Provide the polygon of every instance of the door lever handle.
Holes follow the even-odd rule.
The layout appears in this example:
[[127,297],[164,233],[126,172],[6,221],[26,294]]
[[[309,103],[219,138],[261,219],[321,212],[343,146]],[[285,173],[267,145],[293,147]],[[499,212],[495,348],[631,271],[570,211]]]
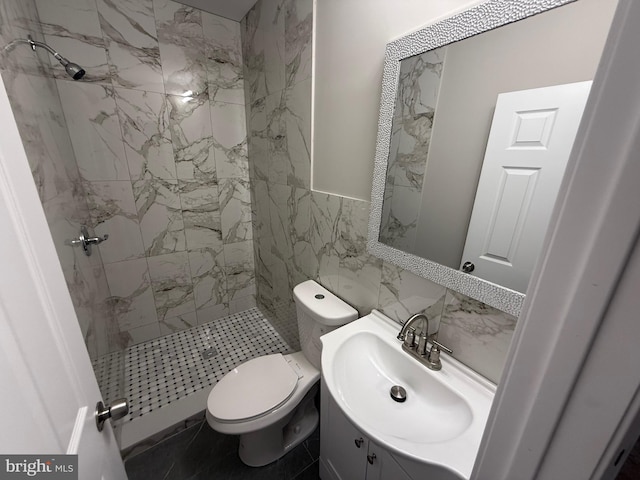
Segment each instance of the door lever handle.
[[102,401],[98,402],[96,406],[95,415],[96,424],[98,431],[102,431],[105,423],[107,419],[117,420],[122,418],[128,414],[129,410],[128,400],[125,397],[114,401],[109,405],[105,406]]

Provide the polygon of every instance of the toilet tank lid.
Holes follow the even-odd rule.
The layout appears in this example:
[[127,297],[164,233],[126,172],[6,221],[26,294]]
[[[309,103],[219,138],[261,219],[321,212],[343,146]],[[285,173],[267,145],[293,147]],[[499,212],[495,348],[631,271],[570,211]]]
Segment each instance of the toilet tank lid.
[[299,308],[304,309],[321,323],[330,326],[339,326],[350,322],[358,318],[358,312],[352,307],[320,285],[311,279],[297,285],[294,289],[294,297]]

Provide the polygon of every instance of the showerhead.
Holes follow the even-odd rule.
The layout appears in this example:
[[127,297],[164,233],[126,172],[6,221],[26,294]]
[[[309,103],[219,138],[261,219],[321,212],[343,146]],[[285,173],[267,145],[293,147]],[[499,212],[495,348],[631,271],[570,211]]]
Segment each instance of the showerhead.
[[67,59],[56,53],[54,56],[64,67],[66,72],[70,76],[75,80],[80,80],[86,73],[84,69],[77,64],[69,61]]
[[65,69],[68,74],[75,80],[80,80],[85,74],[86,73],[84,69],[77,64],[73,63],[70,62],[69,64],[65,66]]
[[43,48],[56,58],[64,67],[67,74],[75,80],[80,80],[86,73],[82,67],[75,63],[71,62],[57,52],[47,44],[33,40],[30,34],[27,39],[16,39],[4,47],[4,51],[7,52],[14,48],[18,43],[25,43],[31,46],[32,50],[35,52],[37,47]]

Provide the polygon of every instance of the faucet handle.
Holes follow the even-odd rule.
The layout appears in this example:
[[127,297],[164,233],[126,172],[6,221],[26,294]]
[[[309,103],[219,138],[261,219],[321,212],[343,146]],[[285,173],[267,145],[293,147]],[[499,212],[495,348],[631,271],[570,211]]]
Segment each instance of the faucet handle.
[[418,354],[423,356],[427,354],[427,342],[429,338],[427,334],[426,333],[422,333],[419,337],[419,339],[417,348],[417,352]]
[[405,346],[410,349],[414,347],[415,341],[415,328],[412,327],[406,332],[405,337],[403,340]]
[[449,354],[449,355],[453,354],[453,351],[447,347],[436,340],[435,339],[431,339],[432,347],[432,352],[434,348],[439,352],[441,350]]
[[440,353],[441,349],[450,354],[454,353],[449,348],[443,345],[436,340],[432,340],[432,347],[428,355],[427,362],[427,368],[438,371],[442,368],[440,357]]

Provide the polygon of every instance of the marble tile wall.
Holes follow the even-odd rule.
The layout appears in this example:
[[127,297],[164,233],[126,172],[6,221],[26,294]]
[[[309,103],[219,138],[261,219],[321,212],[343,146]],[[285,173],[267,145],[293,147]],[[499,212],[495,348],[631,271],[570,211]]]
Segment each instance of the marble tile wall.
[[[88,257],[78,248],[71,247],[67,241],[79,236],[81,224],[91,224],[91,215],[68,129],[57,84],[53,77],[49,54],[39,49],[35,54],[26,44],[20,44],[9,50],[0,50],[0,68],[44,210],[90,357],[94,358],[122,348],[120,333],[109,300],[109,291],[100,252]],[[36,2],[32,0],[3,0],[0,4],[0,45],[5,46],[15,39],[30,36],[42,42],[46,39],[39,20]]]
[[[75,285],[77,307],[88,311],[83,329],[96,354],[199,324],[254,306],[256,301],[282,336],[295,348],[298,341],[292,290],[297,283],[312,277],[356,307],[363,316],[375,307],[399,322],[418,311],[426,311],[441,341],[454,349],[458,358],[497,382],[516,319],[368,255],[366,246],[369,203],[310,190],[312,0],[259,0],[240,25],[168,0],[18,0],[2,2],[2,40],[32,33],[36,39],[44,39],[89,70],[86,81],[72,82],[42,54],[24,50],[3,61],[3,79],[13,90],[24,119],[33,119],[21,128],[42,198],[52,200],[46,208],[64,210],[68,220],[51,220],[52,232],[67,236],[81,222],[89,222],[98,234],[110,233],[110,240],[100,246],[101,255],[81,270],[75,262],[86,261],[71,250],[59,250],[70,285]],[[96,325],[89,323],[98,305],[105,305],[103,314],[114,311],[118,322],[102,321],[105,343],[97,342]],[[42,124],[42,106],[28,103],[45,97],[46,89],[59,94],[60,101],[49,108],[53,122]],[[43,161],[44,145],[61,159],[56,162]],[[92,294],[94,283],[102,287],[103,296]],[[68,211],[74,197],[81,212]]]
[[[439,331],[439,340],[453,348],[456,357],[493,381],[498,382],[515,324],[515,318],[371,256],[366,249],[369,202],[312,191],[310,185],[311,85],[312,0],[259,0],[242,21],[242,29],[250,179],[258,304],[277,330],[293,346],[298,341],[292,290],[296,284],[309,278],[314,279],[355,307],[362,316],[377,308],[398,322],[406,320],[411,314],[425,311],[431,320],[430,332]],[[409,178],[412,171],[408,163],[405,177]]]
[[108,302],[116,316],[120,345],[131,345],[207,322],[255,306],[255,283],[252,232],[240,24],[169,0],[34,0],[45,41],[88,71],[83,81],[74,82],[55,64],[51,70],[60,98],[78,168],[79,178],[89,209],[89,223],[98,235],[110,234],[108,241],[100,245],[109,293]]
[[293,287],[305,279],[314,277],[310,260],[311,246],[310,136],[311,130],[311,66],[312,0],[259,0],[242,21],[242,31],[246,105],[250,162],[249,166],[256,273],[260,306],[281,335],[294,347],[298,344],[296,317],[292,294]]

